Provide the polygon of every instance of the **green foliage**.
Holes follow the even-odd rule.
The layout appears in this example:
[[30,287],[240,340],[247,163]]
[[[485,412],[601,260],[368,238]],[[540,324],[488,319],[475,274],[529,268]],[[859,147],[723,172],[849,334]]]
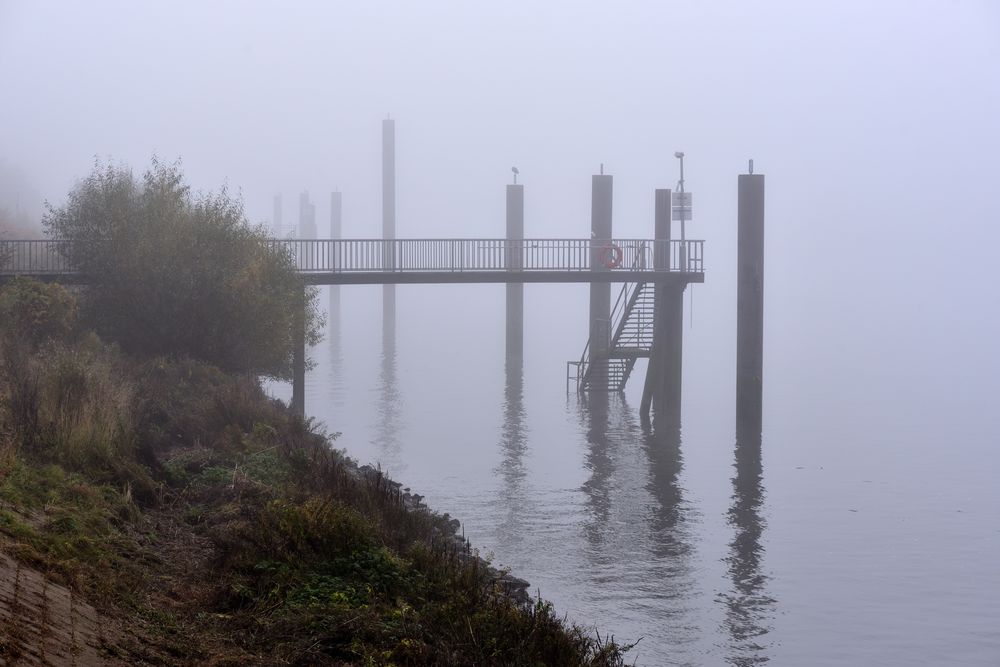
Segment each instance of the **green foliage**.
[[119,342],[125,350],[150,355],[173,354],[201,359],[229,372],[248,373],[287,379],[291,377],[294,344],[293,326],[304,311],[306,342],[318,342],[321,325],[315,289],[305,288],[295,269],[292,255],[267,245],[265,229],[248,225],[240,202],[223,189],[219,193],[193,196],[177,165],[165,165],[155,160],[140,180],[128,168],[99,165],[69,193],[66,205],[48,210],[44,220],[49,236],[77,241],[71,252],[71,260],[94,281],[84,304],[87,317],[103,338]]
[[136,549],[122,530],[138,515],[131,500],[114,487],[94,483],[81,475],[54,464],[41,465],[17,460],[0,481],[0,500],[7,509],[0,510],[0,532],[15,542],[15,550],[23,560],[47,570],[57,582],[72,585],[101,600],[127,598],[142,577],[133,558]]
[[23,343],[37,347],[41,342],[52,339],[65,340],[74,330],[77,319],[77,300],[66,288],[54,283],[48,284],[24,278],[16,278],[0,290],[0,330],[7,346]]

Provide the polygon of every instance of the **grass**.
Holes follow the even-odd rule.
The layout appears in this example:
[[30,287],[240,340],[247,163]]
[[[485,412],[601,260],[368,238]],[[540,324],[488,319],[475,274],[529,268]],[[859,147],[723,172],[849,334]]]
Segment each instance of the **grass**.
[[0,544],[21,562],[72,588],[136,638],[116,649],[127,662],[156,661],[162,664],[457,665],[622,665],[627,648],[563,622],[547,602],[520,603],[506,595],[493,572],[457,537],[448,518],[409,504],[397,485],[377,471],[362,470],[332,446],[331,438],[265,395],[256,379],[229,375],[190,359],[131,359],[93,337],[76,333],[25,346],[4,337],[0,400]]

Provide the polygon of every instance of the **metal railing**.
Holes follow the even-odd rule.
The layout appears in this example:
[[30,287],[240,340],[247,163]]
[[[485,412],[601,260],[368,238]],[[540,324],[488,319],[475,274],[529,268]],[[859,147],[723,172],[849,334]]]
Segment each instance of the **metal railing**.
[[[375,272],[396,272],[587,271],[591,270],[621,272],[654,269],[653,256],[670,258],[660,270],[703,273],[703,241],[617,239],[609,241],[586,239],[403,239],[395,240],[363,239],[359,240],[267,240],[268,246],[290,253],[302,273]],[[52,275],[77,273],[71,261],[75,242],[61,240],[42,240],[22,241],[0,240],[0,274]]]
[[[671,258],[665,271],[703,272],[703,241],[657,241],[633,239],[602,241],[587,239],[406,239],[392,240],[364,239],[355,240],[273,240],[271,245],[289,248],[302,272],[451,272],[474,271],[630,271],[634,267],[652,270],[654,247],[658,246]],[[686,268],[682,266],[682,257],[686,257]]]
[[0,274],[33,275],[58,275],[71,274],[76,272],[70,259],[70,253],[73,242],[57,240],[0,240]]

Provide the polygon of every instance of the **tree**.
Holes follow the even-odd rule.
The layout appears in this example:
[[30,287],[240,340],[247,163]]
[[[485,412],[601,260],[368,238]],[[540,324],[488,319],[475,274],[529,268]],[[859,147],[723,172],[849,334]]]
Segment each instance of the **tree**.
[[286,379],[291,378],[294,346],[293,327],[304,310],[306,343],[316,344],[323,323],[318,311],[316,289],[306,287],[295,270],[294,257],[284,249],[268,244],[265,228],[248,224],[241,203],[223,188],[219,193],[194,196],[184,181],[178,164],[166,165],[155,159],[140,180],[126,167],[96,164],[92,173],[73,187],[64,206],[49,207],[43,222],[50,237],[75,241],[69,252],[71,260],[91,281],[82,305],[83,318],[103,337],[117,341],[124,349],[135,353],[185,355],[212,363],[225,370]]
[[48,340],[62,340],[68,338],[75,328],[77,315],[77,301],[66,288],[54,283],[45,283],[23,278],[16,278],[0,287],[0,340],[4,345],[6,355],[13,345],[24,344],[35,348]]

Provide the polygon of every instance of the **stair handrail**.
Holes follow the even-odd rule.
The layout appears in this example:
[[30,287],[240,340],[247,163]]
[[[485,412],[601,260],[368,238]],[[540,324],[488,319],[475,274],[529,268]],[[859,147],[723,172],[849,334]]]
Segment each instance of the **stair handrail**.
[[[626,312],[618,323],[612,335],[611,342],[611,349],[618,347],[623,341],[622,337],[629,318],[634,312],[635,307],[642,290],[646,283],[637,283],[628,300],[626,308]],[[633,341],[637,343],[641,340],[642,335],[652,323],[644,324],[633,333],[624,338],[624,342]]]
[[[619,293],[618,298],[611,312],[610,320],[611,324],[610,333],[612,337],[612,346],[618,331],[627,315],[629,305],[636,293],[641,282],[632,283],[626,282]],[[629,269],[631,271],[639,270],[645,267],[645,258],[646,242],[640,242],[635,259]],[[629,295],[630,289],[634,291]]]

